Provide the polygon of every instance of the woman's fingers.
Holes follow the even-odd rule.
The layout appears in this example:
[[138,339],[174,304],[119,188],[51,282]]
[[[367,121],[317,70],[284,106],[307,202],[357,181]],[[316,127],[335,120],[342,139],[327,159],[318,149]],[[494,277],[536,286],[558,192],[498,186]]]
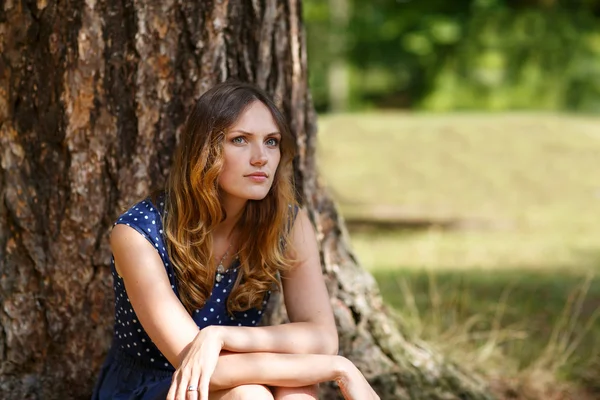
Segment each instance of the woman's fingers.
[[[201,374],[199,368],[194,369],[192,368],[182,368],[184,369],[179,369],[174,373],[171,386],[167,395],[166,400],[198,400],[199,386],[199,382]],[[208,399],[208,394],[206,398]]]
[[190,382],[189,385],[187,385],[185,389],[186,391],[186,395],[185,400],[198,400],[198,393],[197,385]]
[[[188,400],[188,395],[192,393],[197,396],[197,379],[195,382],[191,379],[191,372],[189,368],[182,368],[180,376],[181,378],[178,383],[175,396],[175,400]],[[196,390],[189,390],[191,385],[191,388]]]
[[179,384],[177,390],[175,400],[187,400],[187,395],[188,391],[187,391],[189,383],[189,378],[185,377],[185,375],[182,375],[182,380]]
[[210,380],[213,374],[217,364],[220,352],[220,347],[218,352],[213,352],[206,357],[206,364],[203,365],[202,369],[202,373],[199,380],[200,392],[200,400],[209,400],[209,390]]
[[349,364],[353,366],[348,370],[347,374],[342,375],[337,381],[339,387],[345,400],[362,400],[364,399],[379,400],[379,397],[361,372],[353,364]]
[[199,381],[199,386],[200,400],[209,400],[209,390],[210,376],[207,375],[209,374],[202,374]]
[[175,400],[175,398],[178,386],[179,386],[180,376],[181,375],[179,370],[177,370],[173,375],[172,382],[167,395],[166,400]]
[[189,381],[186,386],[187,395],[186,400],[197,400],[199,397],[199,387],[198,383],[200,379],[201,374],[199,368],[192,368]]

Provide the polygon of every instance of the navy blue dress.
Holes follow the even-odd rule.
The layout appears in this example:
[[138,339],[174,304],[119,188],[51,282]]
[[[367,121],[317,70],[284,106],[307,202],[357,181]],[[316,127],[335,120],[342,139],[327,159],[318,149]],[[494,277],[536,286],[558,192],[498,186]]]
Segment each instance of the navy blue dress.
[[[168,392],[175,369],[151,340],[140,323],[129,301],[122,278],[116,273],[113,256],[111,260],[111,270],[114,282],[115,306],[115,319],[112,346],[102,367],[91,400],[164,400]],[[253,308],[243,312],[235,312],[231,317],[227,312],[226,307],[227,299],[238,274],[239,261],[235,261],[224,274],[220,282],[215,281],[211,295],[203,308],[195,311],[192,316],[197,325],[201,329],[209,325],[254,326],[261,322],[262,310]],[[136,204],[118,218],[115,224],[124,224],[136,230],[151,243],[161,257],[173,291],[179,297],[175,274],[167,253],[161,220],[165,200],[159,197],[155,206],[149,198]],[[263,308],[267,303],[270,291],[263,302]]]

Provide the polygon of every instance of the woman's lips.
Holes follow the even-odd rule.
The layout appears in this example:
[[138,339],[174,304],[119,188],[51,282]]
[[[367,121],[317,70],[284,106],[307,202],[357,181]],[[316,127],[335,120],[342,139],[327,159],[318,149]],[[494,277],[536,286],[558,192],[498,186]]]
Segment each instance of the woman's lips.
[[255,172],[245,176],[254,182],[260,183],[265,182],[268,178],[267,174],[265,172],[259,171],[261,172]]
[[249,175],[246,177],[253,181],[259,183],[265,182],[267,179],[268,178],[264,175]]

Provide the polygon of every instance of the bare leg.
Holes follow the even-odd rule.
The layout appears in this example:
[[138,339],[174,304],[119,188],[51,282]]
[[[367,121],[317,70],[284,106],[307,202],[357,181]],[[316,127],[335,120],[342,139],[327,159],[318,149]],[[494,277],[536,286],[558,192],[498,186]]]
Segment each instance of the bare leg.
[[269,389],[263,385],[247,384],[228,389],[210,392],[209,396],[209,400],[274,400],[273,395]]
[[277,387],[273,388],[274,400],[318,400],[318,385],[310,385],[312,386],[296,387]]

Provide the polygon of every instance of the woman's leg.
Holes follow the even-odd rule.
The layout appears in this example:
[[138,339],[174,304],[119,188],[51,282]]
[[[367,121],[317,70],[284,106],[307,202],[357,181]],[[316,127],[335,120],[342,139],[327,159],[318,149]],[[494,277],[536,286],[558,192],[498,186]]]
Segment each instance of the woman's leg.
[[274,397],[274,400],[318,400],[318,385],[310,385],[312,386],[296,387],[276,387],[272,388]]
[[274,400],[273,395],[269,389],[263,385],[247,384],[228,389],[218,391],[210,392],[209,396],[209,400]]

